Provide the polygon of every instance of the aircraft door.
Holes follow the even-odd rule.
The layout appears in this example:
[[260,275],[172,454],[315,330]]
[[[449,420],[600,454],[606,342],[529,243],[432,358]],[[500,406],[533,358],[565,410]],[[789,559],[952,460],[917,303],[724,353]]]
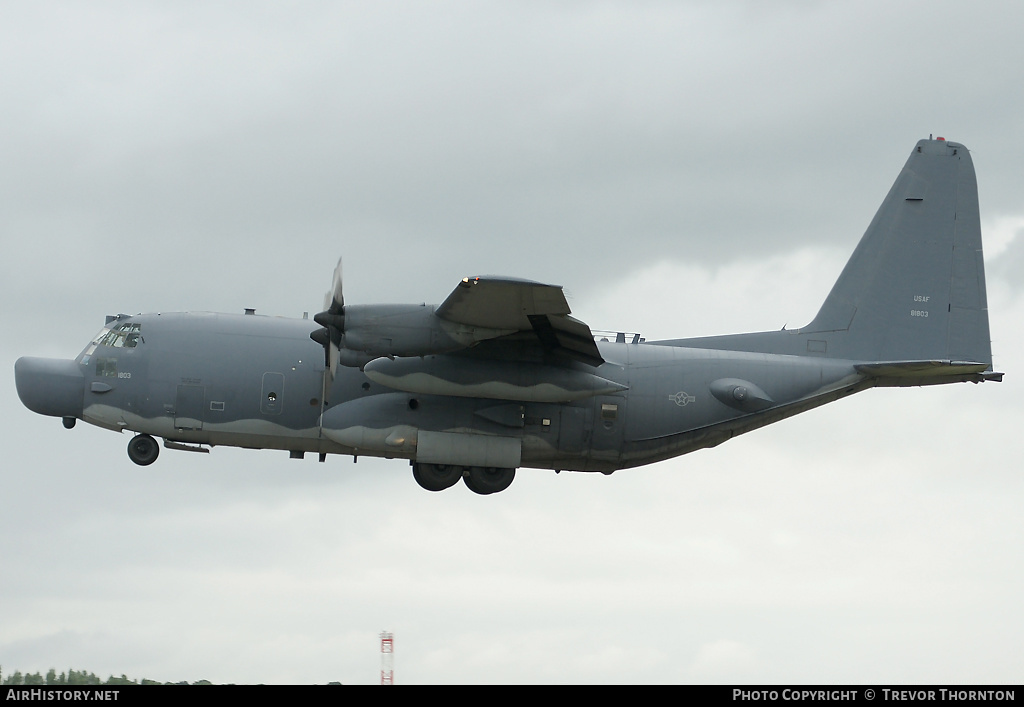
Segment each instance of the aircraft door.
[[201,385],[187,384],[179,384],[177,389],[174,424],[177,429],[201,430],[203,426],[203,415],[205,403],[205,387]]
[[617,461],[621,455],[623,442],[626,417],[626,397],[599,396],[595,399],[594,406],[590,458],[595,460],[610,461]]
[[592,410],[588,407],[561,405],[560,410],[560,423],[558,433],[558,448],[561,453],[580,457],[584,457],[589,449],[592,433],[593,419]]
[[284,375],[282,373],[268,372],[263,375],[262,391],[260,407],[261,412],[265,415],[277,415],[281,414],[283,407]]

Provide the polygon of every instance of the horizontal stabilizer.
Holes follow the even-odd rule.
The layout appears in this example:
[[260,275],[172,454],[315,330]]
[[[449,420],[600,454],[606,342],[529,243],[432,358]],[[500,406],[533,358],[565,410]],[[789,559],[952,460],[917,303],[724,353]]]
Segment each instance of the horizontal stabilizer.
[[1001,381],[1004,374],[990,370],[990,365],[982,362],[929,360],[911,360],[909,361],[892,361],[861,364],[854,366],[857,371],[874,378],[913,379],[930,379],[967,376],[979,382],[983,380]]

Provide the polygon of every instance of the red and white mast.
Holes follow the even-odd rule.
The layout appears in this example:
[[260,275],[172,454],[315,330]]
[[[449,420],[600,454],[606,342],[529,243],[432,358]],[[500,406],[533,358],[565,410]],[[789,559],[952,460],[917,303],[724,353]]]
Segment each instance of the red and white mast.
[[380,633],[381,645],[381,685],[388,685],[394,684],[393,657],[394,645],[392,632],[384,631]]

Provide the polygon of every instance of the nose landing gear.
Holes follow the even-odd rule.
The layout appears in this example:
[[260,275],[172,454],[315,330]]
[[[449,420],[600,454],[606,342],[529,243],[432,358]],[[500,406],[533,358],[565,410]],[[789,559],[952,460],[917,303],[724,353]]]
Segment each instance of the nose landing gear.
[[157,458],[159,454],[159,445],[153,437],[147,434],[139,434],[132,438],[128,444],[127,451],[129,457],[136,465],[145,466],[152,464]]

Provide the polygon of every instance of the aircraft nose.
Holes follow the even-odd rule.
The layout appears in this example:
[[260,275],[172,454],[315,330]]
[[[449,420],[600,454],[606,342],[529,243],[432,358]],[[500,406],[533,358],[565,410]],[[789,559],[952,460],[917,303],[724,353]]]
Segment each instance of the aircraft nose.
[[34,412],[44,415],[60,417],[81,417],[83,411],[84,391],[84,376],[75,360],[22,357],[15,362],[16,387],[19,396],[24,405]]

